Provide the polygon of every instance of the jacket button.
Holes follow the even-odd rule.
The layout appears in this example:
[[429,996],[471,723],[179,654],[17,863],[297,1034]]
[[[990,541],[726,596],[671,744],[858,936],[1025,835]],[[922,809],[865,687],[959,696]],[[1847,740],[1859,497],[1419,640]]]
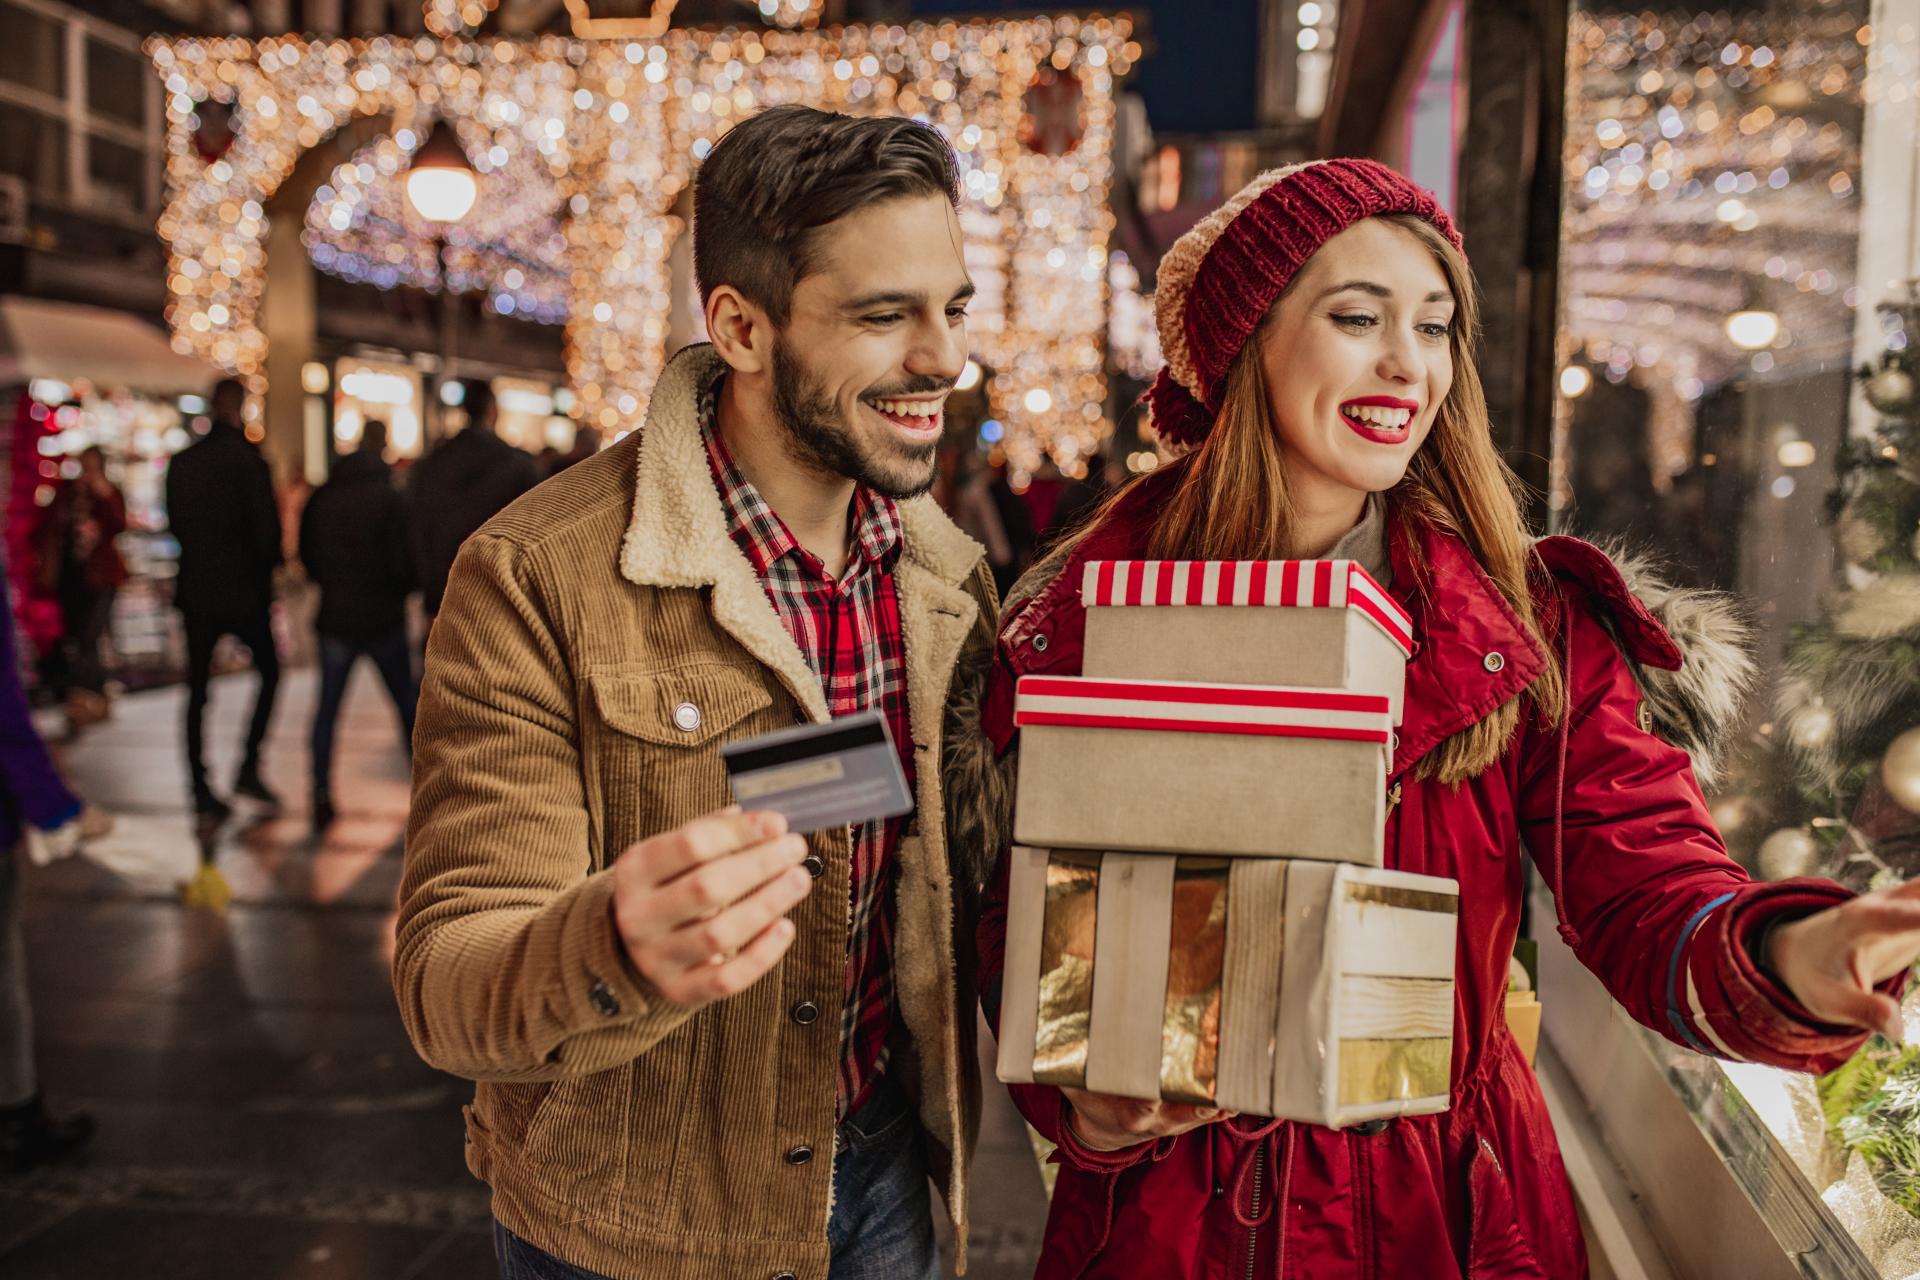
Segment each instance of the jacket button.
[[1032,647],[1035,652],[1045,653],[1048,648],[1049,644],[1049,639],[1045,632],[1034,636],[1032,643]]
[[596,980],[590,989],[589,1000],[595,1010],[603,1016],[610,1017],[618,1015],[622,1009],[620,1002],[607,983],[603,980]]
[[1348,1132],[1358,1136],[1369,1137],[1378,1135],[1390,1127],[1393,1121],[1393,1117],[1386,1117],[1354,1125],[1349,1128]]
[[773,1276],[771,1280],[798,1280],[797,1276],[792,1271],[783,1271]]
[[795,1023],[804,1026],[809,1025],[816,1021],[819,1015],[819,1008],[815,1003],[809,1000],[802,1000],[795,1004],[790,1011],[790,1016]]
[[817,879],[824,874],[824,862],[818,855],[808,854],[802,861],[802,865],[813,879]]
[[791,1148],[784,1157],[790,1165],[799,1166],[807,1163],[813,1158],[813,1149],[804,1143]]
[[1500,673],[1504,668],[1506,661],[1503,655],[1497,651],[1486,653],[1483,659],[1483,666],[1490,673]]
[[699,729],[701,722],[701,713],[698,707],[690,701],[684,701],[677,705],[673,713],[673,720],[676,726],[683,731],[690,732]]

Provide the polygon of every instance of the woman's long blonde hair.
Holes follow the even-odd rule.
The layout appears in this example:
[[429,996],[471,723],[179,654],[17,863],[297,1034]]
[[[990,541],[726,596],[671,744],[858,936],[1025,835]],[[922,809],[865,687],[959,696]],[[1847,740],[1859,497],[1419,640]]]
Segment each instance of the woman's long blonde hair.
[[[1528,584],[1533,552],[1520,510],[1520,483],[1493,446],[1485,396],[1471,350],[1478,336],[1478,301],[1465,257],[1426,220],[1410,215],[1382,215],[1382,220],[1413,234],[1429,249],[1445,275],[1457,306],[1451,341],[1453,383],[1428,436],[1388,499],[1392,517],[1419,519],[1461,536],[1516,615],[1529,638],[1549,653]],[[1274,559],[1292,556],[1294,516],[1288,492],[1286,452],[1269,415],[1269,398],[1257,331],[1229,368],[1221,411],[1156,519],[1150,536],[1149,555],[1163,559]],[[1421,761],[1415,776],[1454,783],[1476,776],[1497,761],[1517,729],[1525,697],[1550,724],[1563,714],[1564,684],[1557,662],[1550,661],[1528,688],[1484,719],[1447,739]]]

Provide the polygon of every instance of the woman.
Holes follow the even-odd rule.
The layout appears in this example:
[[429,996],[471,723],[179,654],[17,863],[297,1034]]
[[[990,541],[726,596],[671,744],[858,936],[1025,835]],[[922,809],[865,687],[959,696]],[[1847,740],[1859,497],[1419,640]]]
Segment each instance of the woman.
[[[1367,565],[1414,617],[1417,642],[1389,784],[1387,866],[1458,879],[1461,906],[1450,1111],[1339,1130],[1036,1086],[1013,1087],[1020,1109],[1061,1150],[1039,1277],[1579,1277],[1587,1274],[1579,1224],[1539,1089],[1501,1018],[1521,904],[1523,846],[1557,898],[1560,933],[1637,1019],[1694,1049],[1813,1071],[1844,1061],[1872,1028],[1898,1035],[1898,979],[1920,949],[1920,885],[1855,899],[1823,880],[1752,884],[1723,851],[1685,753],[1647,729],[1663,711],[1635,682],[1681,666],[1682,653],[1602,553],[1566,537],[1531,543],[1491,436],[1472,353],[1476,306],[1457,234],[1429,194],[1371,161],[1333,160],[1266,173],[1180,240],[1161,265],[1155,308],[1167,361],[1148,397],[1159,433],[1190,451],[1113,498],[1082,536],[1035,567],[1008,602],[982,716],[998,765],[970,771],[984,840],[1005,833],[1014,683],[1024,674],[1080,671],[1082,563],[1095,558],[1353,558]],[[1006,917],[1004,865],[981,922],[982,987],[995,1014]]]
[[79,453],[80,476],[58,490],[43,527],[41,558],[43,584],[56,597],[62,613],[63,635],[49,672],[55,693],[65,697],[70,729],[75,732],[106,717],[109,710],[101,642],[107,633],[118,588],[128,579],[128,571],[114,541],[126,527],[125,501],[106,475],[104,452],[94,445]]

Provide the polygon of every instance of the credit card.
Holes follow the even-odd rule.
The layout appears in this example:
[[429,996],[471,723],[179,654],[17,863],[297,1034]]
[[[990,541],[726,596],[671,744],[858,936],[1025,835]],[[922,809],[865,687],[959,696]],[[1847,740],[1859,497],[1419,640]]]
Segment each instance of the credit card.
[[721,750],[736,801],[745,809],[778,812],[786,817],[791,831],[806,833],[911,813],[913,802],[885,716],[875,709],[821,723],[811,723],[725,744]]

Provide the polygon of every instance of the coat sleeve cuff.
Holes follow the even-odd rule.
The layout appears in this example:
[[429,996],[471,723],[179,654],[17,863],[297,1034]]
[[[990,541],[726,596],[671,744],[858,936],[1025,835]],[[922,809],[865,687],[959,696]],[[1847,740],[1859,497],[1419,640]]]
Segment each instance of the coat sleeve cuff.
[[1149,1159],[1162,1159],[1170,1152],[1176,1139],[1166,1138],[1146,1140],[1111,1151],[1101,1151],[1088,1146],[1079,1139],[1072,1122],[1073,1110],[1063,1091],[1051,1090],[1057,1097],[1057,1132],[1055,1161],[1065,1167],[1089,1173],[1115,1173],[1132,1167]]
[[[1695,942],[1696,951],[1685,964],[1690,973],[1709,971],[1719,998],[1703,1004],[1695,1019],[1735,1056],[1802,1071],[1829,1071],[1851,1057],[1870,1035],[1859,1028],[1820,1022],[1756,958],[1754,948],[1763,932],[1772,925],[1809,915],[1849,900],[1854,895],[1831,881],[1802,878],[1749,886],[1735,897]],[[1904,976],[1880,985],[1880,990],[1897,997],[1904,986]]]

